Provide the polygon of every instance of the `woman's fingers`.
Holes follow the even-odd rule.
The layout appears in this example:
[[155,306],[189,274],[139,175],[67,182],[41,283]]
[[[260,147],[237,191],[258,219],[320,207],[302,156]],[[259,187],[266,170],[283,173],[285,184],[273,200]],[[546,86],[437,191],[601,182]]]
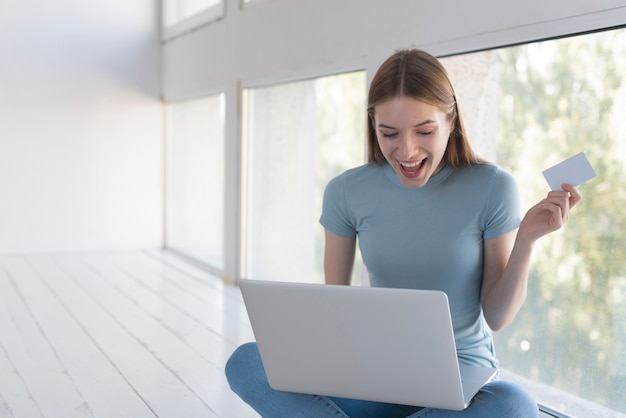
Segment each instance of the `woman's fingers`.
[[574,207],[582,198],[582,196],[574,186],[567,184],[562,185],[564,191],[553,191],[549,192],[547,197],[544,202],[544,208],[550,210],[554,215],[558,215],[564,223],[569,217],[570,209]]
[[575,206],[582,198],[581,194],[579,192],[576,187],[568,184],[563,184],[561,187],[567,192],[569,193],[569,208],[571,208]]

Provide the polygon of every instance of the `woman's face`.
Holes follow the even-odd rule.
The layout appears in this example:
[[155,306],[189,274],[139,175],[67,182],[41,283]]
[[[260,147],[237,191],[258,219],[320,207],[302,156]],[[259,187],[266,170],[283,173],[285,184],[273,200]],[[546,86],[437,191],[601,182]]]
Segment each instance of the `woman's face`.
[[401,181],[408,188],[418,188],[424,186],[431,177],[439,172],[445,164],[443,158],[452,128],[451,123],[446,119],[446,115],[436,107],[409,97],[400,96],[390,99],[379,104],[374,107],[374,121],[377,139],[382,153]]

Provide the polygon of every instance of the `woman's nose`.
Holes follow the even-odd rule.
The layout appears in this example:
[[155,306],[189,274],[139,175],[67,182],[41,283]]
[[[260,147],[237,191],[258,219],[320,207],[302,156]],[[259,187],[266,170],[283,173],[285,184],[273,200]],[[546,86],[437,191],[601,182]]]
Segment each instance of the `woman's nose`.
[[399,149],[403,157],[407,159],[415,155],[419,148],[419,142],[414,136],[409,134],[404,134],[406,135],[402,135],[401,140],[399,145]]

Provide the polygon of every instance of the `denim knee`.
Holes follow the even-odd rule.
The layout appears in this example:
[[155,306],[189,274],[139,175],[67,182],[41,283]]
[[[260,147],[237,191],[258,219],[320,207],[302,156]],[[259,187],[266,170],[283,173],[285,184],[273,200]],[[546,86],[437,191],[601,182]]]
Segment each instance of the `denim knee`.
[[494,416],[520,417],[537,417],[539,412],[537,403],[529,393],[521,386],[512,382],[499,380],[488,384],[480,392],[487,393],[489,397],[496,401],[493,405],[498,410],[497,415],[491,415]]
[[253,341],[240,346],[232,353],[225,366],[225,375],[232,390],[236,393],[240,393],[242,388],[240,384],[245,383],[256,363],[260,361],[257,345]]

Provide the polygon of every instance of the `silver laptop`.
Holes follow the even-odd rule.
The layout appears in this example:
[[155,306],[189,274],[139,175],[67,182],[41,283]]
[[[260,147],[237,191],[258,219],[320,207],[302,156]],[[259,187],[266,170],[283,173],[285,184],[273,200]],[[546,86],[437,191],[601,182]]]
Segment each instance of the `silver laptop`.
[[415,290],[241,280],[240,287],[270,386],[277,390],[457,410],[467,407],[478,390],[494,377],[497,369],[459,365],[456,350],[447,294],[437,291]]

